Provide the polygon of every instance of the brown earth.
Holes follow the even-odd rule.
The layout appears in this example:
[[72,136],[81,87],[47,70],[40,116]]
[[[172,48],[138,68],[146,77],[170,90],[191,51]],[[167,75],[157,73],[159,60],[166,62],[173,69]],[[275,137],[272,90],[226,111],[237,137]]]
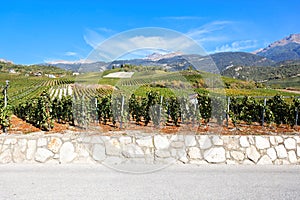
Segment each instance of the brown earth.
[[[272,135],[287,134],[300,135],[300,126],[295,127],[291,127],[287,125],[280,125],[278,126],[274,124],[270,125],[266,125],[263,127],[257,123],[249,125],[242,123],[235,127],[230,121],[228,127],[224,123],[223,125],[219,125],[213,122],[206,124],[202,123],[201,126],[194,124],[181,124],[178,126],[174,126],[171,122],[167,122],[165,126],[156,127],[151,123],[145,126],[144,122],[137,123],[133,122],[128,123],[124,124],[121,129],[119,123],[115,127],[110,121],[106,124],[91,124],[90,127],[96,128],[97,131],[102,133],[106,135],[116,131],[123,131],[127,130],[140,131],[148,133],[158,132],[164,134],[182,134],[186,133],[203,134],[212,134],[229,135]],[[8,130],[9,134],[25,134],[33,132],[42,131],[37,128],[23,120],[13,115],[11,119],[11,126]],[[77,132],[86,131],[85,129],[67,124],[63,124],[54,122],[54,128],[50,131],[44,133],[63,133],[68,130]]]

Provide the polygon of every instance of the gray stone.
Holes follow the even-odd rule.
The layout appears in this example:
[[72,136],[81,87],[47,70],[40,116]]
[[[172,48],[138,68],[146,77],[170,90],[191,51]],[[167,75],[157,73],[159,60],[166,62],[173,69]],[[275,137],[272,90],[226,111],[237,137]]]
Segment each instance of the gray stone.
[[90,154],[88,150],[87,149],[86,145],[82,143],[77,143],[76,146],[76,151],[79,157],[89,157]]
[[185,136],[185,146],[189,147],[194,146],[196,146],[197,143],[196,142],[195,136],[190,135],[186,135],[188,136]]
[[95,144],[93,148],[92,155],[93,159],[96,161],[103,161],[106,157],[105,151],[105,147],[103,145],[99,144]]
[[176,152],[176,158],[181,158],[183,156],[187,156],[187,151],[184,149],[177,149]]
[[147,137],[141,138],[136,140],[136,142],[139,146],[146,147],[151,147],[155,146],[153,144],[153,140],[151,136],[149,136]]
[[277,153],[278,158],[286,158],[287,156],[287,152],[283,145],[282,144],[280,145],[275,147],[275,149]]
[[29,140],[27,143],[26,159],[28,160],[32,160],[34,157],[36,150],[36,140]]
[[157,157],[166,158],[171,156],[170,152],[167,150],[157,150],[155,153],[155,154]]
[[289,165],[290,164],[289,161],[285,160],[282,160],[282,164],[285,165]]
[[226,153],[225,154],[227,159],[231,159],[230,151],[226,151]]
[[179,159],[180,162],[184,163],[188,163],[189,162],[189,158],[188,160],[186,153],[185,155],[182,155]]
[[256,144],[255,143],[255,141],[254,136],[248,136],[249,143],[252,145]]
[[132,138],[128,136],[123,136],[119,138],[120,143],[123,144],[128,144],[132,143]]
[[170,139],[172,141],[179,141],[184,142],[184,136],[182,135],[172,135]]
[[276,152],[274,148],[270,148],[268,149],[267,150],[267,154],[271,159],[273,161],[277,159],[277,157]]
[[293,164],[297,163],[297,159],[295,151],[292,150],[288,152],[288,156],[289,162]]
[[277,140],[276,142],[275,136],[270,136],[270,138],[269,139],[271,144],[273,145],[277,145]]
[[207,161],[203,160],[190,160],[189,164],[190,162],[190,164],[201,165],[209,164]]
[[13,161],[16,163],[20,163],[24,161],[26,157],[25,156],[24,151],[22,151],[22,147],[18,146],[20,145],[15,145],[13,151]]
[[45,162],[49,159],[54,155],[53,152],[49,151],[48,149],[42,148],[38,148],[36,153],[35,156],[35,160],[38,162],[44,163]]
[[239,164],[234,160],[226,160],[226,164],[228,165],[232,165]]
[[6,145],[12,144],[16,144],[17,142],[18,141],[14,138],[6,138],[3,144]]
[[225,149],[222,147],[215,147],[217,148],[212,148],[204,152],[204,158],[207,162],[212,163],[218,163],[225,162],[226,158],[225,157]]
[[274,162],[274,165],[282,165],[282,160],[278,159],[277,158]]
[[56,137],[52,137],[49,142],[48,145],[48,149],[52,151],[54,153],[58,153],[62,144],[62,143],[61,139]]
[[213,144],[218,146],[223,145],[223,140],[219,137],[221,136],[213,136],[212,139]]
[[61,146],[59,156],[60,154],[60,162],[63,163],[69,163],[74,160],[77,155],[75,152],[75,150],[74,145],[70,142],[66,142]]
[[37,146],[40,147],[48,145],[47,144],[47,139],[45,138],[39,138],[37,141]]
[[122,155],[125,157],[130,158],[142,158],[144,157],[144,153],[142,149],[137,145],[133,144],[129,144],[129,145],[124,146],[122,151]]
[[145,150],[144,148],[144,153],[146,157],[150,157],[149,156],[153,157],[154,153],[154,148],[146,148]]
[[300,157],[300,145],[297,145],[297,156]]
[[239,140],[240,142],[241,147],[245,147],[245,148],[250,146],[250,145],[248,141],[247,136],[241,136]]
[[25,139],[19,139],[17,143],[20,148],[20,150],[23,154],[26,150],[27,146],[27,140]]
[[244,157],[244,153],[237,151],[233,151],[232,150],[231,155],[234,159],[239,161],[244,160],[245,156]]
[[275,138],[276,144],[284,143],[283,142],[283,138],[280,136],[274,136]]
[[284,143],[285,148],[289,150],[294,149],[296,149],[296,143],[295,139],[291,138],[289,138],[285,140]]
[[119,141],[115,138],[113,138],[107,141],[105,141],[106,154],[109,155],[115,156],[119,156],[121,152],[121,149]]
[[257,136],[255,137],[256,143],[256,147],[259,149],[265,149],[270,147],[270,143],[268,139],[262,136]]
[[272,163],[272,161],[269,156],[265,155],[263,156],[262,156],[260,160],[259,160],[257,164],[260,165],[271,165]]
[[298,136],[294,136],[295,141],[296,139],[297,144],[300,144],[300,137]]
[[198,140],[200,148],[203,149],[207,149],[211,147],[212,145],[211,141],[209,137],[210,136],[205,135],[204,136],[200,136],[199,140]]
[[177,157],[177,153],[176,149],[171,149],[171,152],[170,153],[172,157],[176,158]]
[[200,159],[202,158],[201,153],[199,148],[195,147],[191,147],[189,148],[188,149],[188,155],[190,159]]
[[252,165],[256,164],[252,161],[247,159],[243,161],[243,164],[246,165]]
[[11,149],[7,149],[1,153],[0,158],[0,163],[5,164],[12,162],[12,156],[10,150]]
[[226,146],[228,150],[233,150],[231,149],[238,150],[240,148],[239,144],[239,140],[237,136],[225,136],[221,137],[223,138],[224,145]]
[[54,154],[53,159],[59,159],[59,154],[55,153],[57,154]]
[[246,149],[246,154],[249,159],[256,163],[257,163],[258,159],[260,158],[260,154],[255,147],[255,146],[252,145]]
[[184,143],[180,141],[175,141],[171,143],[171,147],[176,148],[182,148],[184,145]]
[[154,144],[157,150],[158,149],[167,149],[169,147],[170,143],[170,142],[166,136],[165,136],[158,135],[154,136]]

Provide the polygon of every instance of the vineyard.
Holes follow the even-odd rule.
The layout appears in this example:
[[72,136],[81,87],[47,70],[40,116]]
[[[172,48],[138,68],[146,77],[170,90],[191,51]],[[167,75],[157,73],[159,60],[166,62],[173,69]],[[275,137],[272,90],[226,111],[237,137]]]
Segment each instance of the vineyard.
[[[29,77],[14,75],[0,74],[2,82],[7,79],[10,83],[8,90],[8,105],[4,108],[3,96],[1,96],[0,125],[4,131],[11,126],[10,116],[14,115],[41,130],[50,131],[58,124],[63,124],[80,128],[84,130],[97,126],[104,127],[110,127],[109,130],[119,129],[144,128],[149,127],[161,130],[168,128],[175,129],[182,127],[196,131],[209,131],[208,127],[217,127],[240,130],[246,125],[253,125],[261,127],[273,127],[274,131],[277,127],[284,126],[295,130],[299,124],[298,115],[300,100],[296,97],[292,97],[290,93],[280,92],[270,89],[263,88],[253,83],[217,76],[203,72],[188,71],[176,72],[155,71],[137,71],[132,78],[124,79],[102,77],[110,72],[86,74],[78,78],[70,76],[54,79],[43,77]],[[254,96],[264,96],[263,98]]]
[[[54,121],[60,123],[68,123],[73,126],[77,126],[86,129],[93,125],[98,124],[110,125],[116,128],[126,128],[133,123],[137,126],[153,126],[157,128],[161,128],[167,126],[174,126],[178,127],[183,125],[200,126],[206,126],[212,122],[222,126],[228,125],[229,119],[236,128],[242,123],[252,124],[257,123],[263,126],[268,126],[273,124],[278,126],[284,124],[293,127],[299,125],[298,114],[300,107],[300,98],[285,98],[279,95],[266,99],[261,99],[250,97],[233,97],[227,98],[220,96],[216,96],[197,94],[193,98],[187,97],[166,97],[162,96],[157,92],[148,92],[146,97],[136,96],[133,94],[128,98],[119,94],[98,96],[91,98],[85,98],[83,92],[77,99],[69,95],[51,99],[47,92],[43,92],[40,96],[24,103],[18,105],[13,111],[18,117],[26,121],[43,130],[52,130]],[[2,122],[3,126],[7,126],[6,122]]]

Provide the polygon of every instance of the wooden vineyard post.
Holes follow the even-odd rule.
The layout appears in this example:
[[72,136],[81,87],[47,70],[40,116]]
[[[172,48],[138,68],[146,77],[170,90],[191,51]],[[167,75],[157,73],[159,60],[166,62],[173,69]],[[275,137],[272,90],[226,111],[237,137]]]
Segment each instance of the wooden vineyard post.
[[227,102],[227,106],[226,119],[226,125],[228,128],[229,124],[229,119],[230,105],[230,97],[228,97]]
[[298,114],[299,110],[298,112],[298,107],[296,107],[296,114],[295,119],[295,123],[296,129],[298,126]]
[[122,96],[121,100],[122,98],[121,103],[121,114],[120,127],[122,129],[123,118],[124,106],[124,97],[122,94]]
[[265,111],[266,103],[266,98],[264,98],[264,104],[262,112],[262,128],[264,125]]
[[159,111],[158,115],[159,114],[158,119],[159,125],[158,126],[159,128],[161,120],[162,106],[163,100],[163,96],[160,96],[160,103],[159,107]]
[[[6,86],[5,86],[3,91],[4,95],[4,110],[7,106],[7,90],[9,86],[9,80],[6,80]],[[3,133],[6,134],[7,134],[7,126],[4,125],[3,128]],[[8,116],[7,115],[5,120],[8,120]]]
[[96,96],[95,99],[95,121],[98,125],[99,121],[98,118],[99,120],[98,115],[98,101],[96,100],[98,100]]

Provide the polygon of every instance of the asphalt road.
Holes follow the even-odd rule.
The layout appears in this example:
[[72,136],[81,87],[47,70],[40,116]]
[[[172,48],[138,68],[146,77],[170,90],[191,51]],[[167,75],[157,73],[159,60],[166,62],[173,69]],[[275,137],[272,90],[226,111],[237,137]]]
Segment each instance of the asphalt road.
[[193,199],[300,199],[300,166],[235,166],[215,165],[211,166],[175,165],[169,167],[152,173],[140,174],[131,174],[118,172],[100,165],[0,165],[0,199],[56,199],[106,199]]

